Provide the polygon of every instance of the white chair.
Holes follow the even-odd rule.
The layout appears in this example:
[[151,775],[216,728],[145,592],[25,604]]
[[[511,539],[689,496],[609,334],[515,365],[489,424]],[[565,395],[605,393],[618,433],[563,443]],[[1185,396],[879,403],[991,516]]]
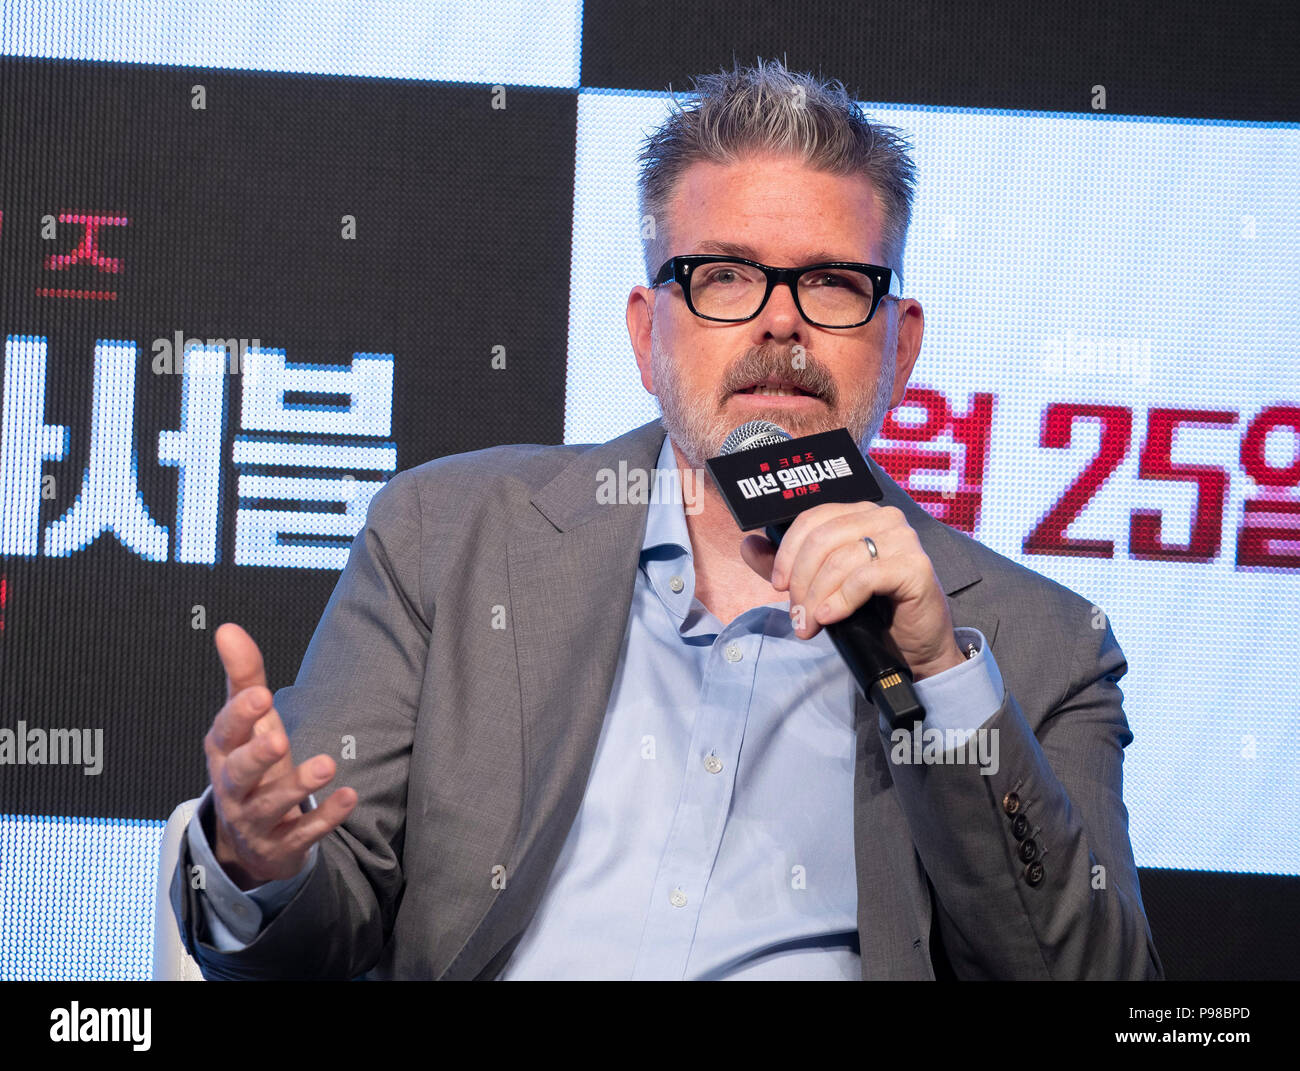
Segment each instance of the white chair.
[[190,956],[181,940],[177,922],[170,903],[170,883],[179,857],[181,840],[199,801],[195,798],[183,802],[177,806],[167,820],[159,845],[153,924],[152,959],[152,976],[153,980],[204,981],[203,976],[196,961]]

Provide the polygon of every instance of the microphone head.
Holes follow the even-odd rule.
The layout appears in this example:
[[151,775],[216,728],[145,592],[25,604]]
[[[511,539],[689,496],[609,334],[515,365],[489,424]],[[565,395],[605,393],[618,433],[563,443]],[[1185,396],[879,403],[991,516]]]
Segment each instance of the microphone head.
[[735,428],[726,438],[720,449],[720,455],[727,455],[792,439],[792,435],[778,425],[766,420],[753,420],[745,423]]

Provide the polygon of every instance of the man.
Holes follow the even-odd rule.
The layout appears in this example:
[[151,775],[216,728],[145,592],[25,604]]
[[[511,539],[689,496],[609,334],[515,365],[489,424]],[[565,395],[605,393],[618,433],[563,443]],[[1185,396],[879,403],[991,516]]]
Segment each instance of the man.
[[[1116,683],[1127,667],[1109,627],[1087,601],[933,520],[873,463],[884,502],[822,505],[799,516],[779,548],[739,532],[711,482],[688,479],[741,422],[767,418],[797,435],[846,426],[865,452],[889,408],[900,403],[922,344],[922,308],[898,287],[914,174],[901,141],[867,122],[842,89],[764,64],[701,80],[699,107],[675,114],[643,152],[642,211],[657,224],[646,254],[651,284],[630,293],[626,318],[644,387],[659,398],[663,419],[598,446],[508,446],[435,460],[394,477],[376,497],[293,685],[270,696],[256,644],[234,624],[217,630],[229,695],[205,741],[212,786],[189,829],[171,893],[186,944],[208,977],[563,978],[1159,978],[1162,974],[1142,906],[1121,790],[1122,749],[1131,739]],[[895,603],[888,640],[906,661],[928,713],[922,730],[896,737],[856,687],[823,631],[876,594]],[[615,503],[599,491],[619,468],[680,473],[684,497]]]

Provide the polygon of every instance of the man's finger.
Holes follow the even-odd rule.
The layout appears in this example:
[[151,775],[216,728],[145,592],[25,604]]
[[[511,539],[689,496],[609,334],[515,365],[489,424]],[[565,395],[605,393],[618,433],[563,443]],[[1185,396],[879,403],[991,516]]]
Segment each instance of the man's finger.
[[[813,619],[823,624],[846,617],[875,594],[888,594],[892,589],[894,566],[883,549],[878,549],[879,559],[872,558],[865,542],[860,538],[851,542],[843,543],[826,555],[815,575],[811,578],[804,595],[805,606]],[[829,617],[821,611],[827,603],[831,604],[828,608]],[[885,536],[880,536],[881,542],[886,543]]]
[[278,847],[286,853],[306,852],[312,844],[320,840],[345,820],[357,803],[358,796],[355,790],[349,787],[339,787],[321,805],[286,824],[282,823],[283,830],[273,831],[273,835],[279,835]]
[[265,686],[254,686],[235,695],[219,710],[207,738],[217,752],[223,756],[246,743],[256,734],[260,735],[271,729],[283,729],[278,717],[272,706],[273,696]]
[[227,677],[227,700],[231,699],[240,692],[255,685],[267,687],[267,683],[262,656],[256,644],[245,630],[234,622],[227,622],[218,627],[214,634],[214,640]]
[[219,774],[220,782],[219,788],[226,797],[241,802],[254,791],[269,770],[289,754],[289,743],[282,731],[254,735],[252,740],[236,748],[227,755]]
[[[803,530],[785,577],[791,600],[806,606],[809,613],[814,613],[816,608],[808,594],[814,580],[829,557],[847,545],[851,547],[869,534],[879,540],[884,523],[882,510],[873,503],[846,504],[846,509],[831,509],[842,505],[831,503],[817,509],[825,509],[816,525],[811,525]],[[782,543],[779,556],[786,553],[787,536]],[[809,511],[801,517],[811,517],[815,511]]]
[[336,773],[336,766],[329,756],[317,755],[280,776],[263,784],[247,802],[243,810],[243,819],[267,831],[272,830],[287,818],[297,817],[289,813],[296,807],[305,803],[307,797],[329,783]]
[[804,542],[813,531],[836,518],[860,511],[865,507],[872,507],[873,503],[824,503],[798,515],[783,537],[774,562],[771,582],[777,590],[792,590],[794,566],[799,561]]

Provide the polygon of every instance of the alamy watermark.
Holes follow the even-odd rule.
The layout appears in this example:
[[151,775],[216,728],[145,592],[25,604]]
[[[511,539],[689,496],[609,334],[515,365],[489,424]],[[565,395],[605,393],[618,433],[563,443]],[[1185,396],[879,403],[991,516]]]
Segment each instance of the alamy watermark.
[[69,1007],[55,1007],[50,1014],[50,1040],[54,1042],[90,1042],[131,1043],[133,1051],[148,1051],[151,1046],[151,1008],[107,1008],[81,1007],[78,1001],[72,1001]]
[[182,331],[176,331],[172,338],[162,337],[154,339],[151,345],[152,356],[151,369],[155,375],[172,374],[180,375],[189,370],[193,374],[219,374],[242,375],[251,380],[256,380],[258,359],[261,355],[261,340],[257,338],[186,338]]
[[103,728],[87,729],[65,728],[45,729],[37,727],[28,727],[25,721],[19,720],[16,728],[0,727],[0,765],[83,765],[83,775],[92,776],[101,774],[103,766]]
[[977,729],[924,727],[918,720],[911,729],[897,728],[891,734],[891,761],[897,765],[978,765],[982,776],[994,776],[1000,769],[998,729],[981,727]]
[[1122,377],[1133,383],[1145,385],[1151,382],[1153,358],[1153,341],[1149,338],[1117,337],[1098,337],[1076,334],[1072,331],[1066,331],[1063,338],[1054,336],[1043,339],[1040,371],[1047,376],[1074,376],[1078,375]]
[[636,505],[661,503],[682,504],[686,515],[698,515],[704,508],[704,482],[707,473],[702,469],[653,468],[648,470],[629,466],[625,460],[620,460],[617,469],[603,468],[597,472],[596,500],[600,504]]

